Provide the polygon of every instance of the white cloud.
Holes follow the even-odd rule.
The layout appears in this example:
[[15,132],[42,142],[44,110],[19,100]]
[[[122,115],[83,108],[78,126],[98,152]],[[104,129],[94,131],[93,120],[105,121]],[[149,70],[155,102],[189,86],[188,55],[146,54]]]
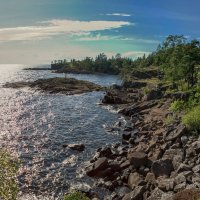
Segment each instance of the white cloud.
[[128,26],[132,24],[130,22],[120,21],[84,21],[62,20],[51,20],[49,21],[45,21],[41,22],[36,26],[15,27],[9,28],[0,28],[0,41],[18,41],[35,40],[39,40],[52,37],[52,36],[64,34],[69,35],[74,35],[72,34],[81,35],[79,34],[87,35],[91,32],[96,31],[100,31],[120,28],[124,26]]
[[79,41],[103,41],[110,40],[119,39],[119,37],[117,36],[111,36],[98,34],[94,36],[92,35],[87,36],[89,37],[83,37],[76,39]]
[[138,51],[128,51],[130,52],[126,52],[122,53],[122,56],[125,57],[129,57],[133,58],[142,57],[145,53],[146,56],[150,54],[152,52]]
[[105,15],[110,16],[117,16],[128,17],[133,16],[131,14],[123,13],[109,13]]
[[128,41],[133,41],[142,43],[151,44],[157,44],[161,42],[157,40],[144,39],[142,38],[136,38],[130,37],[132,38],[121,38],[121,40]]
[[88,33],[90,34],[84,35],[86,36],[82,35],[78,35],[79,37],[75,40],[80,41],[102,41],[111,40],[132,41],[140,43],[151,44],[157,44],[161,42],[157,40],[153,40],[141,38],[136,38],[132,37],[128,38],[121,36],[123,35],[113,36],[97,34],[95,35]]

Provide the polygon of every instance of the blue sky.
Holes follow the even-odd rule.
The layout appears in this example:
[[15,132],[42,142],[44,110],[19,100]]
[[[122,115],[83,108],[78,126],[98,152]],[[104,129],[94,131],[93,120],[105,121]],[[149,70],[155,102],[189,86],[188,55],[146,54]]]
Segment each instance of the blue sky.
[[0,64],[10,63],[31,64],[48,63],[52,60],[66,58],[83,58],[87,56],[93,57],[97,54],[103,52],[110,56],[120,53],[124,56],[128,56],[134,58],[153,51],[157,46],[168,34],[183,34],[189,38],[187,39],[200,38],[200,31],[199,26],[200,18],[200,14],[199,10],[200,4],[199,0],[168,0],[166,1],[160,0],[67,0],[0,0]]

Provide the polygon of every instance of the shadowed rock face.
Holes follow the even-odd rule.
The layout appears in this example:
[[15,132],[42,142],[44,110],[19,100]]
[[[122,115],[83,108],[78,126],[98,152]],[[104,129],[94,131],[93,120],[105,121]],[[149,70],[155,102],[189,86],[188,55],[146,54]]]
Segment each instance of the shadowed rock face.
[[27,87],[34,88],[51,93],[62,93],[68,95],[79,94],[87,92],[98,91],[103,90],[103,88],[102,87],[98,85],[87,81],[77,80],[73,78],[50,78],[48,79],[39,79],[33,82],[21,82],[7,83],[2,87],[11,88],[20,88]]
[[189,199],[199,200],[200,196],[200,190],[196,189],[188,189],[184,190],[176,194],[173,200],[191,200]]

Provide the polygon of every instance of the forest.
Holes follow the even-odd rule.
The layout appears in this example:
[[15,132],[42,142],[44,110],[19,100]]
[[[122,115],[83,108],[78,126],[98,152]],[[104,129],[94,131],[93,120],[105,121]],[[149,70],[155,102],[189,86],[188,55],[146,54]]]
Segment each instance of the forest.
[[119,74],[125,63],[131,64],[132,62],[132,60],[128,58],[122,58],[120,54],[117,54],[111,58],[109,58],[103,53],[98,54],[95,59],[88,57],[82,60],[78,60],[72,59],[72,60],[68,62],[66,59],[62,60],[56,60],[51,62],[51,68],[54,70],[60,70],[64,72],[84,73],[98,73],[115,74]]
[[103,53],[97,55],[95,59],[88,57],[82,60],[77,60],[73,59],[69,61],[65,60],[56,60],[51,62],[51,69],[61,71],[59,72],[87,73],[103,73],[120,75],[123,80],[131,80],[131,75],[134,70],[143,70],[147,69],[152,66],[157,67],[158,71],[164,75],[164,80],[171,82],[174,87],[178,86],[190,88],[197,84],[199,80],[200,58],[200,42],[197,40],[192,40],[188,41],[183,35],[169,35],[162,44],[159,45],[155,51],[148,55],[145,55],[134,60],[130,58],[123,57],[119,54],[117,54],[111,58],[109,58]]

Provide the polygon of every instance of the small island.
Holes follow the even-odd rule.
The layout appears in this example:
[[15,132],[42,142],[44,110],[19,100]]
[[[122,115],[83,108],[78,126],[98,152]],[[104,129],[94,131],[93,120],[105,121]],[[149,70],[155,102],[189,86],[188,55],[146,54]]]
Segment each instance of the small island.
[[7,83],[2,87],[7,88],[19,88],[28,87],[37,89],[45,92],[54,93],[60,93],[68,95],[80,94],[88,92],[96,91],[100,91],[104,89],[104,88],[99,85],[92,83],[88,81],[79,80],[72,78],[60,78],[56,77],[58,78],[39,79],[35,81],[31,82],[21,82]]

